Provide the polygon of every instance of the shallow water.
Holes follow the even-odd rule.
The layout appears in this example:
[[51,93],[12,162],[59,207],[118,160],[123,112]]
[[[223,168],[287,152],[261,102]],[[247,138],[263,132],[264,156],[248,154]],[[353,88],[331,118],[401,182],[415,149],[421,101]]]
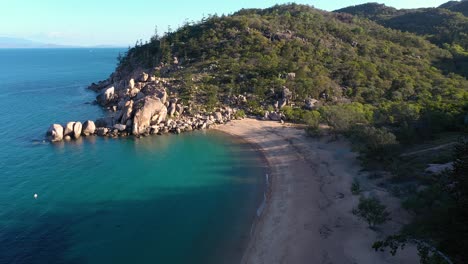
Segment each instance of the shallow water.
[[[158,136],[139,139],[109,139],[92,137],[69,143],[51,144],[42,142],[43,134],[51,123],[95,119],[105,114],[98,106],[84,103],[93,101],[95,94],[85,88],[89,83],[106,78],[113,70],[119,49],[72,49],[68,50],[0,50],[0,147],[0,263],[222,263],[237,262],[258,206],[262,198],[264,168],[260,158],[248,145],[218,132],[196,132],[175,136]],[[37,192],[38,200],[32,197]]]

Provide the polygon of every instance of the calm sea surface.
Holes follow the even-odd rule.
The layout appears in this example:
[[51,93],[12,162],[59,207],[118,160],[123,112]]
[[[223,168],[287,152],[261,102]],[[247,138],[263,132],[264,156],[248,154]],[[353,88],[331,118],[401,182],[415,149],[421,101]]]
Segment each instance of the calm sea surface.
[[[140,139],[121,139],[115,140],[93,137],[66,144],[49,144],[42,141],[44,133],[51,123],[93,120],[106,114],[97,106],[89,104],[96,95],[85,87],[92,82],[107,78],[114,68],[119,49],[52,49],[48,50],[0,50],[0,263],[140,263],[183,264],[234,263],[238,261],[256,211],[263,195],[264,171],[260,157],[243,142],[216,132],[197,132],[175,136],[157,136]],[[32,197],[37,192],[38,200]]]

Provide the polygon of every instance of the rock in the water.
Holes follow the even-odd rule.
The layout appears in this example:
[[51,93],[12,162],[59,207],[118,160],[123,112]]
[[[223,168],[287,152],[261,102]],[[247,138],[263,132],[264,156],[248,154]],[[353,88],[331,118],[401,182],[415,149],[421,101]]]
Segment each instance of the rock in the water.
[[128,85],[129,89],[133,89],[135,85],[135,82],[133,78],[129,80],[129,87]]
[[96,129],[96,132],[98,136],[103,136],[107,135],[108,131],[109,131],[108,128],[100,127]]
[[91,135],[95,133],[96,127],[94,122],[90,120],[86,121],[85,121],[82,128],[82,135],[87,136]]
[[133,124],[132,133],[135,135],[139,135],[145,133],[146,129],[150,127],[153,116],[165,111],[167,112],[166,106],[163,104],[159,98],[146,97],[135,102],[135,115],[133,119]]
[[125,131],[126,129],[126,125],[120,124],[114,124],[116,125],[112,126],[120,132]]
[[49,128],[46,134],[48,140],[49,140],[53,142],[57,142],[63,140],[63,132],[64,130],[62,126],[58,124],[52,124]]
[[113,88],[115,87],[109,87],[101,92],[96,98],[97,101],[99,105],[105,106],[111,102],[114,96],[115,89]]
[[73,126],[73,130],[72,137],[76,139],[77,139],[81,136],[82,130],[82,123],[80,122],[75,122]]
[[64,137],[68,135],[68,136],[72,136],[73,132],[73,129],[75,122],[68,122],[65,127],[64,130]]
[[95,123],[96,127],[111,127],[115,124],[114,119],[113,117],[104,117],[106,118],[101,118],[97,119]]

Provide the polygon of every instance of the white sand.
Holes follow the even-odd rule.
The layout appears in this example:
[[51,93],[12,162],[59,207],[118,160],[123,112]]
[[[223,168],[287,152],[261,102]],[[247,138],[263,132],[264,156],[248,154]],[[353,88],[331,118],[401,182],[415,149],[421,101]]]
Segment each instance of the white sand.
[[[220,126],[219,130],[238,136],[258,146],[265,156],[270,166],[272,185],[265,210],[259,219],[242,260],[242,263],[269,264],[285,263],[290,264],[314,263],[335,264],[351,263],[362,264],[395,263],[419,263],[415,249],[407,249],[395,257],[387,253],[375,252],[371,247],[372,243],[383,236],[368,228],[366,224],[351,213],[352,209],[357,206],[358,197],[351,195],[350,187],[354,177],[359,174],[359,164],[346,142],[329,142],[327,138],[313,139],[305,136],[304,130],[274,122],[245,119],[233,121],[226,125]],[[389,234],[396,232],[400,225],[394,220],[382,227]],[[389,195],[378,194],[386,202],[390,201]],[[393,199],[393,207],[398,210],[398,200]]]

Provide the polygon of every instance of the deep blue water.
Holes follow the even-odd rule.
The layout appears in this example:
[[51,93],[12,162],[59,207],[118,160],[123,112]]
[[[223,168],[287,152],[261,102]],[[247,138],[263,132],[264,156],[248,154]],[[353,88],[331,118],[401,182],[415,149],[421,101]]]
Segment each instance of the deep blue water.
[[[238,261],[262,194],[264,169],[260,158],[248,145],[228,136],[214,132],[195,132],[182,135],[157,136],[140,139],[108,139],[92,137],[69,143],[50,144],[42,141],[44,133],[51,123],[92,120],[106,114],[101,108],[90,103],[96,95],[85,87],[91,83],[108,77],[115,67],[119,49],[53,49],[47,50],[0,50],[0,125],[0,263],[201,263],[234,263]],[[39,199],[32,198],[36,192]]]

